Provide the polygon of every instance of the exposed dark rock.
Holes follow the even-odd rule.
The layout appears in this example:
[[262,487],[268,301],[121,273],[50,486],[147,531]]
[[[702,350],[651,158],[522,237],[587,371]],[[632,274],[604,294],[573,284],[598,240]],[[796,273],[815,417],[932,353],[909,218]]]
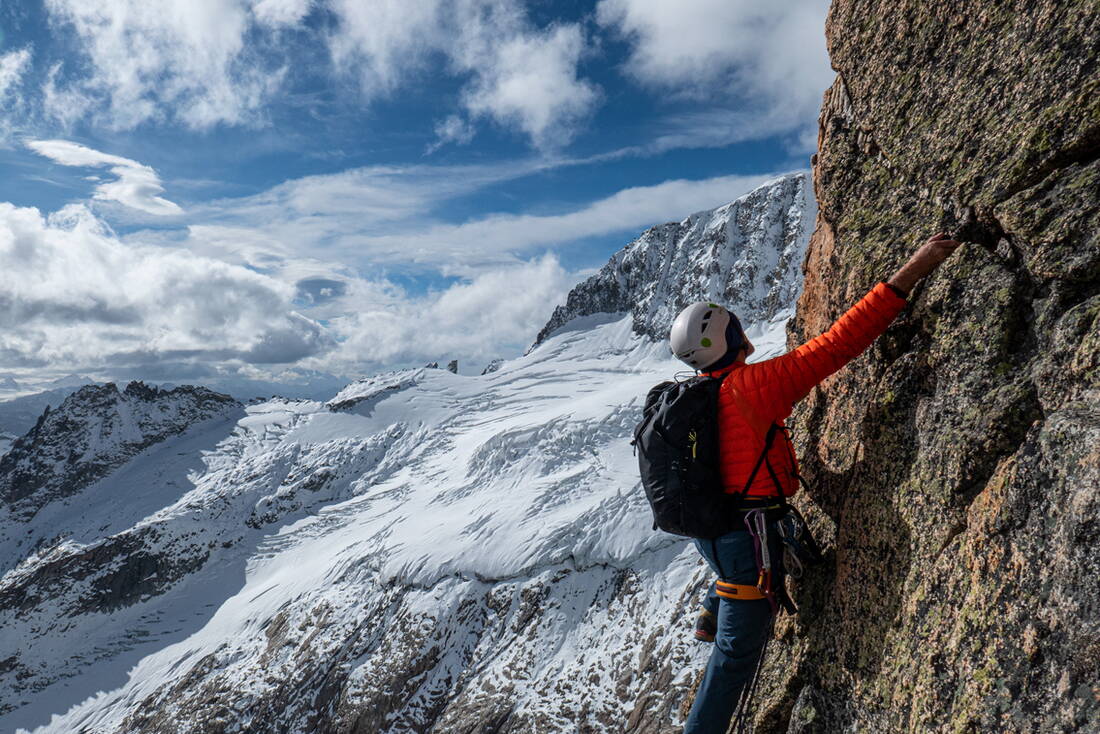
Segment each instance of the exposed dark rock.
[[571,290],[564,305],[558,306],[536,339],[535,346],[575,318],[605,313],[632,313],[634,332],[659,340],[666,339],[674,317],[685,305],[698,300],[717,300],[731,308],[747,321],[768,321],[790,305],[798,291],[801,274],[799,267],[814,207],[806,174],[794,174],[777,179],[722,207],[693,215],[680,222],[655,226],[613,256],[599,272]]
[[817,520],[834,544],[833,566],[797,590],[804,615],[781,624],[758,715],[759,731],[1083,732],[1100,730],[1100,560],[1095,552],[1100,516],[1100,108],[1100,7],[1092,2],[932,3],[834,1],[826,30],[837,81],[825,96],[814,176],[820,215],[806,261],[806,281],[790,343],[814,336],[938,229],[951,230],[970,243],[914,293],[908,310],[872,349],[799,405],[794,419]]
[[228,415],[242,406],[233,398],[199,387],[185,386],[166,391],[132,381],[121,393],[114,384],[87,385],[70,395],[55,409],[46,408],[32,429],[14,442],[9,451],[0,458],[0,497],[14,518],[27,520],[47,503],[73,494],[108,474],[143,450],[185,430],[198,422]]
[[486,366],[481,373],[481,375],[485,375],[490,374],[499,370],[503,363],[503,359],[497,358],[490,361]]

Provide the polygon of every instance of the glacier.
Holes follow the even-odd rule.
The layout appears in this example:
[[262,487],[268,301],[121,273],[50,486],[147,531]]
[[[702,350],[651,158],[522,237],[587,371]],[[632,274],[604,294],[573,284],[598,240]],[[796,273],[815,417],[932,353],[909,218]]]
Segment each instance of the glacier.
[[[0,515],[4,575],[0,580],[0,730],[44,732],[315,732],[661,732],[677,730],[709,649],[691,638],[692,615],[710,576],[689,541],[653,530],[628,439],[650,386],[684,370],[661,337],[679,307],[695,299],[724,300],[738,311],[761,360],[781,352],[802,280],[802,257],[815,214],[808,173],[779,177],[725,206],[648,230],[570,294],[527,353],[477,377],[436,369],[399,370],[354,382],[327,401],[275,399],[245,407],[233,401],[160,433],[152,445],[123,441],[119,431],[100,431],[96,451],[130,444],[87,481],[56,481],[65,489],[31,505],[6,503]],[[54,419],[89,411],[78,390],[53,412]],[[166,407],[153,412],[174,419],[182,412]]]

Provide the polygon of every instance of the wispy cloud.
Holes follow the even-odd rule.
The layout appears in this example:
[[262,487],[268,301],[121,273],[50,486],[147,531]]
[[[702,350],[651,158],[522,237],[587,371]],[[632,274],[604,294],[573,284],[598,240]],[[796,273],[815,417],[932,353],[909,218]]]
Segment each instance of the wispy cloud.
[[679,220],[687,213],[717,206],[739,196],[765,180],[769,176],[725,176],[695,181],[674,180],[651,186],[629,188],[571,211],[553,215],[513,214],[490,215],[459,224],[440,224],[417,230],[375,236],[351,234],[339,246],[364,252],[380,262],[402,261],[429,264],[457,273],[537,249],[563,245],[590,237],[634,231],[671,220]]
[[0,145],[7,143],[13,131],[12,110],[21,110],[25,103],[21,89],[24,75],[30,65],[32,56],[30,48],[23,48],[0,55],[0,109],[6,109],[10,113],[6,115],[0,115]]
[[823,92],[833,75],[828,62],[823,29],[828,3],[824,0],[793,0],[781,3],[761,3],[754,0],[681,0],[675,4],[643,0],[599,0],[597,19],[604,28],[617,32],[631,43],[633,49],[625,68],[638,82],[661,92],[708,105],[704,114],[711,124],[702,127],[690,124],[658,144],[673,147],[700,147],[789,131],[799,133],[814,122]]
[[426,146],[425,154],[430,155],[445,145],[452,143],[459,145],[469,144],[473,139],[476,132],[473,125],[458,115],[452,114],[436,123],[435,128],[436,140]]
[[766,180],[769,175],[724,176],[698,180],[673,180],[650,186],[630,187],[609,196],[557,214],[489,214],[458,223],[433,221],[432,205],[448,195],[475,190],[477,183],[470,179],[480,175],[485,185],[519,173],[517,169],[469,168],[470,178],[463,178],[463,168],[439,169],[436,176],[424,176],[427,171],[418,166],[403,173],[366,170],[353,176],[317,177],[290,182],[254,198],[222,201],[201,220],[191,224],[188,246],[198,251],[219,252],[221,257],[232,256],[224,248],[235,248],[252,267],[270,267],[305,254],[339,262],[413,266],[423,270],[470,274],[535,252],[595,236],[631,232],[728,202]]
[[31,58],[30,49],[24,48],[0,55],[0,99],[14,95]]
[[181,214],[183,210],[176,204],[160,196],[165,191],[155,170],[134,160],[101,152],[69,141],[59,140],[37,140],[26,142],[27,146],[39,154],[65,166],[99,168],[107,166],[117,179],[100,183],[95,188],[94,199],[106,201],[116,201],[130,207],[153,215],[166,216]]

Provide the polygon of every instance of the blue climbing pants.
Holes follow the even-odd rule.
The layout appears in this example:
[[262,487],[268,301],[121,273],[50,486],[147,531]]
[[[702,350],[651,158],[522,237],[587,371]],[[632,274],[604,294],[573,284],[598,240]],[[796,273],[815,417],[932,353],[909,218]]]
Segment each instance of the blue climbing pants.
[[[731,600],[717,597],[713,584],[703,605],[712,611],[717,611],[717,631],[713,648],[684,730],[684,734],[726,734],[743,687],[753,674],[773,615],[767,599],[749,600]],[[757,570],[752,535],[746,531],[735,531],[713,540],[695,540],[698,550],[722,581],[737,584],[756,584]],[[775,533],[769,533],[773,560],[778,570],[781,548]],[[780,571],[776,583],[783,582]]]

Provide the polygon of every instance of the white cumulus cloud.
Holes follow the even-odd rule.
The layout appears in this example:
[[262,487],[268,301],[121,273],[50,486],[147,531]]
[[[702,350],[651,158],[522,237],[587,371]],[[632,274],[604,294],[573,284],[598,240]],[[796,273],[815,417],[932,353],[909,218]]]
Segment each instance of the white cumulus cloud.
[[321,325],[295,312],[292,306],[294,287],[250,270],[178,250],[120,242],[86,208],[74,204],[46,218],[36,209],[0,203],[0,334],[0,361],[13,366],[47,365],[109,373],[112,367],[161,361],[188,360],[209,363],[228,360],[263,363],[295,362],[332,346]]
[[[89,62],[89,74],[54,93],[76,94],[83,98],[106,101],[102,121],[116,129],[131,129],[149,120],[174,118],[200,130],[220,123],[239,124],[251,120],[281,81],[281,68],[266,68],[258,55],[249,51],[244,40],[253,18],[240,0],[104,0],[92,3],[81,0],[45,0],[53,23],[73,29]],[[288,2],[259,3],[264,18],[286,20],[294,15]]]
[[69,141],[59,140],[36,140],[27,142],[29,148],[61,165],[77,167],[108,167],[117,178],[97,185],[93,198],[108,201],[116,201],[133,208],[154,215],[179,215],[183,210],[176,204],[160,196],[164,189],[154,169],[130,159],[101,152]]
[[[391,0],[363,3],[352,0],[333,0],[332,8],[342,22],[329,41],[337,66],[356,73],[367,96],[386,94],[412,80],[438,57],[446,59],[453,74],[469,78],[461,97],[463,106],[472,117],[482,117],[525,133],[537,147],[548,148],[567,143],[599,101],[598,87],[579,76],[578,65],[586,50],[586,39],[580,24],[562,24],[539,30],[528,20],[524,6],[517,0],[429,0],[413,3]],[[437,142],[462,141],[465,134],[452,117],[445,119]]]
[[[829,4],[824,0],[796,0],[767,4],[752,0],[680,0],[674,3],[657,0],[601,0],[596,10],[600,25],[617,32],[633,45],[626,69],[640,82],[655,89],[709,105],[712,118],[724,112],[731,123],[719,125],[722,133],[699,127],[700,136],[731,141],[759,136],[761,131],[798,132],[814,123],[824,90],[833,79],[825,48],[824,21]],[[668,138],[665,143],[679,148],[685,140]],[[752,130],[741,136],[738,129]]]
[[527,134],[538,148],[553,148],[568,142],[580,124],[594,107],[599,97],[596,86],[578,77],[577,67],[584,50],[584,37],[578,25],[564,25],[539,33],[519,34],[501,43],[494,43],[488,58],[472,63],[478,73],[475,81],[467,91],[463,102],[472,114],[486,116],[503,123],[513,125]]
[[471,279],[461,281],[440,292],[413,299],[381,296],[377,288],[355,283],[334,306],[345,313],[330,320],[330,327],[342,337],[339,348],[322,359],[313,360],[318,366],[339,371],[355,365],[373,364],[415,363],[455,358],[481,366],[494,357],[513,356],[526,348],[578,278],[563,268],[554,256],[548,255],[513,265],[490,269]]

